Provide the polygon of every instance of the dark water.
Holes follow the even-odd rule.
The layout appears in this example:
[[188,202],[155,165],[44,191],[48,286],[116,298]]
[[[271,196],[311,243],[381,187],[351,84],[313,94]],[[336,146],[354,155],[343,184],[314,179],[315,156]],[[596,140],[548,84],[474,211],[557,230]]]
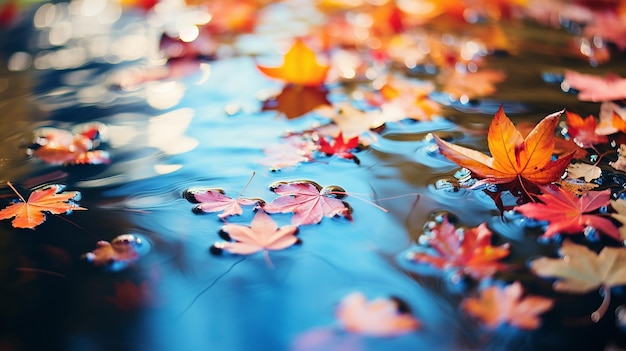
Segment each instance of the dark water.
[[[501,103],[514,121],[535,121],[563,107],[583,115],[598,114],[598,104],[582,102],[542,79],[543,72],[562,72],[563,68],[592,71],[588,62],[566,51],[571,34],[523,22],[503,27],[520,49],[513,55],[488,55],[486,67],[505,70],[507,77],[493,96],[464,104],[443,99],[442,118],[433,121],[389,123],[372,146],[358,153],[360,165],[336,157],[274,172],[261,164],[264,146],[278,142],[286,130],[301,131],[324,119],[315,113],[289,121],[272,110],[263,111],[258,96],[282,86],[260,75],[251,56],[241,54],[202,62],[201,68],[188,74],[143,83],[128,91],[116,88],[116,77],[134,67],[158,66],[155,56],[161,27],[147,21],[145,14],[128,10],[119,20],[90,23],[60,3],[39,28],[35,28],[38,5],[25,10],[18,23],[2,32],[2,56],[0,68],[0,181],[11,181],[24,194],[40,184],[60,183],[83,194],[79,204],[88,209],[65,216],[51,216],[35,230],[12,228],[9,221],[0,222],[1,350],[275,350],[298,349],[296,340],[313,335],[322,350],[603,350],[607,344],[624,342],[624,332],[616,328],[612,313],[624,300],[624,294],[615,296],[608,316],[597,324],[587,322],[571,325],[600,305],[600,295],[576,296],[560,295],[555,309],[546,315],[544,329],[527,333],[504,326],[490,333],[458,309],[459,301],[477,287],[471,284],[454,284],[445,272],[427,276],[415,271],[404,255],[436,213],[449,213],[467,227],[486,222],[494,230],[495,241],[514,243],[510,263],[523,265],[529,258],[552,252],[551,244],[536,241],[536,232],[519,227],[514,219],[503,217],[485,192],[440,187],[438,181],[451,179],[458,168],[438,154],[429,132],[453,136],[455,142],[486,150],[485,130]],[[377,198],[388,213],[348,195],[345,199],[353,209],[353,222],[337,217],[299,228],[302,245],[269,253],[271,264],[260,253],[247,256],[209,254],[223,223],[215,214],[195,214],[182,193],[189,188],[222,188],[227,195],[236,197],[254,173],[244,197],[272,200],[275,196],[267,187],[276,181],[311,180],[323,186],[336,185],[370,200]],[[340,330],[335,318],[335,308],[343,296],[360,290],[370,298],[396,296],[405,301],[424,326],[418,331],[394,338],[363,337]],[[110,153],[111,164],[52,166],[26,154],[34,129],[45,126],[68,129],[91,121],[106,125],[104,149]],[[91,267],[80,256],[95,249],[97,240],[111,240],[124,233],[143,238],[145,255],[123,270],[109,271]],[[264,27],[262,33],[243,35],[234,47],[243,53],[272,54],[272,42],[290,28],[297,32],[305,19],[293,20],[295,11],[277,6],[270,11],[284,27]],[[550,286],[522,270],[497,276],[506,281],[521,280],[536,293],[552,296]],[[42,44],[41,37],[63,19],[83,33],[63,42],[64,32],[55,34],[60,45]],[[623,57],[617,57],[592,72],[626,73]],[[6,69],[15,52],[26,52],[31,61],[22,68]],[[249,211],[228,221],[248,225],[253,214]],[[290,215],[272,215],[279,225],[289,224]],[[1,193],[5,204],[15,196],[7,186]],[[328,99],[346,99],[335,91]],[[119,48],[112,43],[121,39],[127,40]],[[238,113],[227,114],[227,105]]]

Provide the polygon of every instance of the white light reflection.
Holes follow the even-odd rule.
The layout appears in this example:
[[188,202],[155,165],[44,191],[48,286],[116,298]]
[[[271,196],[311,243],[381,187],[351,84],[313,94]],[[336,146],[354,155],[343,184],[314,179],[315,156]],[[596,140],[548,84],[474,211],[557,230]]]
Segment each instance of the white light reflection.
[[197,140],[183,135],[190,125],[194,115],[194,110],[190,108],[182,108],[150,119],[148,126],[148,145],[159,149],[169,155],[181,154],[193,150],[199,143]]
[[182,164],[155,164],[153,167],[156,174],[162,175],[169,174],[177,171],[182,168]]
[[170,108],[178,104],[184,95],[185,90],[185,86],[181,83],[173,81],[168,82],[155,82],[147,85],[145,90],[146,98],[146,102],[152,107],[158,109],[165,109]]
[[32,59],[31,55],[25,52],[16,52],[11,55],[9,59],[7,64],[7,68],[11,71],[23,71],[29,68],[32,63]]

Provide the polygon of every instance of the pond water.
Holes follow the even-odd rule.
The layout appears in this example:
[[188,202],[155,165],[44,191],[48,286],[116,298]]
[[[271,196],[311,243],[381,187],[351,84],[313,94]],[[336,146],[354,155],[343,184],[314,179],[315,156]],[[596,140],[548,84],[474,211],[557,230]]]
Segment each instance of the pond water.
[[[284,84],[263,75],[256,64],[277,64],[293,38],[323,24],[329,14],[315,9],[311,1],[289,1],[257,5],[253,30],[240,33],[199,34],[197,47],[168,62],[160,49],[174,49],[181,42],[162,40],[162,34],[174,29],[183,32],[185,23],[202,23],[202,12],[169,0],[147,11],[109,1],[83,1],[23,4],[18,15],[1,29],[0,88],[0,181],[13,184],[23,196],[44,185],[63,184],[68,191],[80,191],[80,209],[68,215],[51,215],[33,230],[12,228],[10,220],[0,222],[0,350],[516,350],[600,350],[625,344],[626,332],[615,320],[615,309],[626,301],[623,292],[615,291],[608,314],[598,323],[582,320],[602,303],[600,294],[572,295],[554,293],[548,284],[523,269],[495,274],[494,280],[523,282],[528,291],[557,299],[556,307],[545,315],[542,328],[530,332],[504,326],[490,332],[459,308],[460,300],[475,293],[481,284],[468,278],[460,281],[445,271],[424,273],[406,259],[407,250],[416,245],[428,222],[445,213],[467,228],[487,222],[497,244],[509,242],[513,248],[506,262],[523,266],[532,258],[554,254],[555,242],[537,240],[537,229],[520,226],[519,218],[501,212],[486,192],[454,186],[456,166],[439,153],[431,134],[486,152],[486,131],[501,104],[513,121],[535,123],[547,115],[565,108],[583,116],[599,114],[599,103],[583,102],[558,87],[564,70],[626,75],[623,52],[597,65],[571,48],[577,41],[571,31],[524,20],[496,22],[505,37],[503,47],[476,60],[485,69],[501,70],[506,77],[492,94],[469,99],[452,99],[438,88],[429,97],[442,108],[432,120],[397,120],[364,135],[371,143],[355,153],[360,163],[332,155],[277,169],[266,164],[264,150],[275,143],[286,149],[284,133],[304,131],[330,121],[317,109],[288,119],[275,104],[291,104],[286,114],[303,107],[306,92],[298,91],[288,101],[263,102],[280,92]],[[245,255],[210,253],[225,222],[215,213],[195,213],[185,191],[218,187],[229,197],[259,198],[268,203],[277,197],[269,185],[298,180],[343,188],[352,211],[352,221],[340,216],[298,227],[301,244],[281,250]],[[371,298],[400,298],[421,323],[420,330],[393,337],[364,336],[342,330],[335,311],[344,297],[357,290]],[[98,164],[53,164],[27,152],[35,139],[32,134],[44,126],[74,131],[96,121],[103,142],[96,148],[107,152],[111,162]],[[102,240],[109,241],[128,233],[142,241],[136,262],[97,268],[83,257]],[[367,102],[360,93],[370,80],[344,78],[328,84],[321,96],[332,104],[350,103],[358,107]],[[442,19],[423,26],[425,33],[447,33],[455,42],[482,36],[470,28],[491,26]],[[437,79],[432,63],[405,66],[367,62],[379,77],[389,72],[425,82]],[[255,214],[249,205],[240,216],[227,217],[227,223],[249,226]],[[280,227],[290,225],[292,214],[271,214]],[[1,191],[3,207],[17,197],[7,185]],[[341,10],[351,16],[369,12]]]

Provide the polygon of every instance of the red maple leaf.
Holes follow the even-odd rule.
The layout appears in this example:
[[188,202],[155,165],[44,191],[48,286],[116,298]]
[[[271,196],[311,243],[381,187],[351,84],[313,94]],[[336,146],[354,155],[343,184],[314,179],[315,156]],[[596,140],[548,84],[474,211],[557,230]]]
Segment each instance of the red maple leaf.
[[606,135],[600,135],[596,134],[597,121],[593,115],[590,115],[584,119],[579,115],[572,112],[566,111],[566,120],[568,128],[568,133],[575,143],[581,147],[588,148],[598,144],[607,143],[608,139]]
[[11,225],[16,228],[24,228],[33,229],[46,220],[45,213],[57,214],[68,213],[74,210],[87,210],[77,205],[74,201],[80,197],[80,193],[76,191],[59,193],[64,187],[60,185],[51,185],[45,188],[33,191],[30,195],[27,202],[17,191],[9,181],[8,186],[18,195],[21,201],[13,202],[7,207],[0,211],[0,220],[14,218]]
[[257,204],[258,200],[243,198],[239,196],[235,198],[231,198],[223,194],[223,192],[219,189],[211,189],[204,192],[191,194],[199,203],[193,208],[205,212],[210,212],[208,213],[223,211],[222,213],[218,214],[218,217],[222,219],[233,215],[240,215],[243,213],[241,205],[250,206]]
[[489,287],[481,291],[479,298],[465,298],[461,304],[462,309],[473,316],[479,318],[489,329],[494,329],[501,325],[506,323],[520,328],[529,330],[538,328],[541,322],[538,315],[552,308],[554,303],[551,299],[539,296],[529,295],[522,297],[522,287],[519,282],[516,282],[503,288],[495,286]]
[[292,224],[297,225],[302,225],[315,224],[320,222],[324,216],[328,217],[341,216],[351,219],[350,211],[343,201],[335,198],[333,194],[322,194],[316,185],[306,182],[292,182],[278,185],[273,191],[280,196],[270,203],[264,205],[263,209],[269,213],[286,213],[293,212]]
[[435,252],[420,252],[414,251],[409,254],[409,259],[421,263],[426,263],[441,269],[449,269],[458,270],[477,279],[493,275],[498,270],[504,268],[503,264],[497,261],[509,255],[509,243],[497,247],[491,246],[491,232],[484,223],[475,228],[471,228],[460,231],[444,217],[443,221],[430,230],[428,242]]
[[215,242],[214,246],[215,248],[227,251],[234,254],[247,255],[261,251],[274,250],[281,250],[290,247],[299,241],[296,235],[298,227],[294,225],[290,225],[279,227],[271,218],[268,214],[260,210],[255,215],[249,226],[234,224],[225,224],[220,231],[234,241]]
[[320,137],[318,142],[319,144],[319,150],[327,155],[335,155],[341,158],[352,160],[359,165],[359,161],[353,153],[352,151],[359,146],[359,138],[360,137],[356,136],[347,140],[344,139],[342,132],[341,131],[334,140],[333,144],[330,144],[324,137]]
[[541,202],[523,204],[523,205],[513,208],[525,216],[539,220],[544,220],[549,222],[546,232],[542,236],[546,238],[552,237],[558,234],[573,234],[582,233],[588,225],[615,239],[620,240],[620,235],[618,230],[614,224],[610,220],[599,215],[589,213],[609,204],[610,198],[610,189],[602,191],[590,191],[579,197],[573,193],[558,187],[554,188],[550,187],[544,187],[542,195],[536,196]]

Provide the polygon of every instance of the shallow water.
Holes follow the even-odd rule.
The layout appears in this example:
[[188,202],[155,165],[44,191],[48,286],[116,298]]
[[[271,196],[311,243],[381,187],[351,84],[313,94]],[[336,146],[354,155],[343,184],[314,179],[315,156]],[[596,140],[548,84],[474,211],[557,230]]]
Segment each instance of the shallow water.
[[[119,89],[110,82],[129,69],[150,63],[159,34],[142,13],[130,11],[113,23],[100,23],[83,37],[55,47],[55,51],[90,48],[91,54],[72,52],[68,57],[40,59],[53,52],[37,41],[50,28],[33,28],[40,4],[26,10],[18,25],[4,30],[0,71],[0,181],[11,181],[25,196],[32,187],[57,182],[82,193],[80,205],[88,209],[65,216],[51,216],[35,230],[12,228],[9,221],[0,222],[1,350],[253,350],[538,350],[604,350],[605,344],[624,341],[624,332],[616,328],[611,315],[598,324],[565,325],[599,306],[601,298],[596,294],[581,297],[561,296],[559,305],[546,318],[546,327],[534,333],[503,328],[488,333],[458,309],[458,303],[472,288],[472,284],[454,284],[445,273],[423,274],[403,258],[434,214],[448,212],[467,227],[486,222],[495,231],[495,241],[517,243],[508,262],[524,264],[529,258],[552,252],[553,244],[537,242],[536,237],[503,215],[484,192],[436,186],[440,180],[451,180],[458,167],[441,156],[428,133],[437,132],[460,144],[486,150],[485,131],[500,104],[515,121],[535,121],[564,107],[585,116],[598,113],[598,104],[586,103],[542,80],[542,73],[591,69],[588,62],[567,53],[567,32],[523,23],[503,27],[519,46],[517,54],[488,56],[486,66],[504,70],[508,78],[493,96],[464,104],[443,99],[442,118],[427,122],[407,121],[389,123],[376,142],[357,154],[361,165],[336,157],[275,171],[261,164],[264,146],[279,141],[285,130],[302,131],[325,119],[314,113],[289,121],[273,110],[263,111],[258,96],[279,89],[281,85],[262,76],[251,57],[244,55],[202,61],[200,68],[187,75],[143,83],[130,90]],[[269,253],[269,260],[260,253],[249,256],[209,254],[223,223],[214,213],[195,214],[183,194],[187,188],[219,188],[233,198],[243,190],[245,197],[270,201],[276,197],[268,188],[275,181],[303,180],[343,187],[349,194],[345,199],[353,209],[353,220],[324,218],[320,224],[300,227],[301,245]],[[352,291],[361,291],[371,298],[395,296],[405,301],[423,325],[420,331],[393,338],[363,337],[341,331],[335,319],[335,308],[341,299]],[[106,125],[104,149],[110,153],[110,165],[50,165],[26,154],[34,129],[45,126],[68,129],[91,121]],[[80,256],[95,249],[97,240],[110,240],[125,233],[142,237],[147,252],[137,261],[117,272],[89,266]],[[272,42],[290,28],[296,34],[307,21],[315,22],[319,17],[293,19],[291,8],[276,6],[269,10],[282,26],[265,26],[256,33],[240,37],[234,47],[245,53],[266,54],[273,52]],[[6,65],[17,51],[27,52],[34,61],[24,69],[8,70]],[[109,52],[97,55],[99,44],[112,42],[126,37],[125,56]],[[593,71],[626,74],[623,55]],[[517,277],[539,292],[551,294],[546,285],[523,273]],[[249,208],[228,221],[248,225],[253,215]],[[272,215],[280,226],[289,224],[291,215]],[[384,207],[388,213],[356,198],[357,194]],[[1,195],[8,203],[14,196],[7,186]],[[613,306],[624,304],[624,294],[614,297]],[[87,20],[67,15],[77,27]],[[340,101],[346,98],[338,93],[328,97]],[[66,5],[57,4],[57,13]]]

